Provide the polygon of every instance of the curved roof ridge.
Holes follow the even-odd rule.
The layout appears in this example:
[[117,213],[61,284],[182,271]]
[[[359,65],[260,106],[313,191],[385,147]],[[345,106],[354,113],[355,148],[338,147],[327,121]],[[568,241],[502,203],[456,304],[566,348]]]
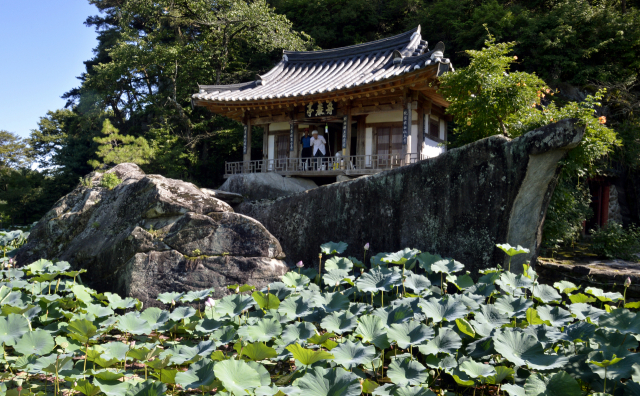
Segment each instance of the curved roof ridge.
[[328,59],[333,59],[350,56],[354,56],[386,49],[396,49],[403,51],[414,42],[415,34],[420,35],[421,27],[419,24],[416,28],[395,36],[390,37],[370,42],[350,46],[324,50],[314,51],[284,51],[285,58],[287,62],[310,61],[316,61]]

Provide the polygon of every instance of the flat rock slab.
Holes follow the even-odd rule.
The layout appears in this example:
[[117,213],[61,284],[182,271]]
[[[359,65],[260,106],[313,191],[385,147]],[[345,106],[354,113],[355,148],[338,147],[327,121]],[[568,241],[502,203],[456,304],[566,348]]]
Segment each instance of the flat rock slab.
[[267,199],[271,200],[312,189],[317,188],[317,184],[311,180],[303,178],[288,177],[284,177],[272,172],[267,172],[263,173],[259,173],[239,174],[230,176],[218,190],[239,194],[251,201]]
[[576,120],[564,120],[527,133],[514,141],[502,136],[493,136],[447,152],[437,157],[374,175],[324,186],[266,203],[243,202],[235,210],[257,219],[280,241],[291,263],[302,260],[308,265],[317,265],[320,244],[331,241],[342,241],[350,244],[345,254],[361,258],[364,244],[370,242],[369,257],[378,252],[393,252],[408,247],[453,258],[463,263],[475,275],[479,269],[506,262],[505,255],[495,246],[496,242],[529,247],[531,254],[516,256],[511,270],[522,271],[522,262],[536,258],[541,239],[541,229],[549,201],[556,184],[560,161],[570,149],[578,145],[585,130],[576,124]]
[[570,281],[584,288],[591,286],[599,288],[608,292],[611,291],[624,292],[624,283],[627,278],[631,278],[631,285],[627,291],[627,298],[640,299],[640,263],[631,262],[620,260],[594,260],[590,262],[582,262],[578,263],[570,260],[560,260],[548,258],[538,258],[535,268],[540,277],[540,281],[551,285],[555,282],[563,280]]
[[284,255],[278,240],[257,221],[234,211],[229,204],[189,183],[156,175],[146,175],[136,164],[121,164],[108,171],[117,175],[123,181],[112,190],[99,186],[103,174],[95,172],[89,176],[91,187],[81,185],[60,200],[37,224],[32,230],[27,243],[22,247],[16,257],[18,265],[25,265],[42,258],[68,261],[74,269],[87,269],[87,273],[81,276],[83,281],[100,292],[108,291],[138,298],[148,306],[155,306],[157,293],[173,291],[182,292],[215,287],[217,297],[229,293],[225,285],[231,283],[248,283],[260,287],[279,279],[288,270],[282,259]]

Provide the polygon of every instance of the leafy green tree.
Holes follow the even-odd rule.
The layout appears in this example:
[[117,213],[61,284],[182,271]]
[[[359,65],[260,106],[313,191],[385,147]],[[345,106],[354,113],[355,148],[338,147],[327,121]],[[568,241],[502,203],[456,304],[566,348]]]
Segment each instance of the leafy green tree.
[[0,168],[4,168],[8,167],[13,168],[17,168],[21,166],[28,165],[31,159],[31,151],[27,144],[17,135],[4,130],[0,130]]
[[140,165],[149,163],[149,161],[153,156],[153,151],[144,137],[135,137],[127,135],[120,135],[118,130],[114,127],[108,119],[104,120],[102,132],[105,137],[95,137],[94,141],[100,144],[97,151],[97,156],[101,158],[102,163],[96,160],[90,160],[89,164],[96,168],[104,165],[109,166],[127,162],[139,164]]
[[456,145],[466,144],[492,135],[501,134],[510,137],[516,137],[536,128],[567,118],[577,118],[586,128],[584,138],[578,147],[570,152],[563,162],[564,166],[560,176],[560,185],[552,198],[549,209],[549,221],[545,227],[547,241],[566,241],[575,238],[589,212],[586,179],[599,173],[602,160],[619,144],[614,131],[606,126],[606,117],[597,115],[604,93],[600,92],[588,97],[582,102],[568,102],[563,107],[550,100],[554,93],[537,76],[524,72],[511,72],[510,67],[518,58],[509,54],[516,43],[496,43],[494,38],[490,35],[481,51],[470,50],[466,52],[471,59],[469,66],[441,76],[441,92],[451,104],[447,111],[457,120],[454,132]]

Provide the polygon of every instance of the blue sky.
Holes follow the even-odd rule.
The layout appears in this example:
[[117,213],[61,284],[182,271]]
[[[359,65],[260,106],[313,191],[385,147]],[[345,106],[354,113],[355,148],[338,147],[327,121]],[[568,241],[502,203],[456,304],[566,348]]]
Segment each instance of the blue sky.
[[97,8],[89,4],[88,0],[0,0],[0,129],[16,133],[23,137],[27,137],[32,129],[36,129],[39,118],[45,116],[47,111],[64,107],[66,101],[59,97],[67,91],[79,85],[77,78],[84,70],[84,61],[92,57],[92,50],[97,44],[95,31],[83,24],[87,16],[98,14]]

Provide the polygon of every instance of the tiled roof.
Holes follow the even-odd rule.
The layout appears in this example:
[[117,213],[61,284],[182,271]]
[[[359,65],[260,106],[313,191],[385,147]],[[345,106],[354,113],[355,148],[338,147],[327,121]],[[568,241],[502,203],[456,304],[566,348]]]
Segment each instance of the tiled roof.
[[425,67],[437,67],[437,76],[452,68],[449,59],[444,58],[444,45],[441,41],[430,51],[427,42],[421,38],[419,25],[417,28],[396,36],[363,44],[327,50],[298,52],[285,51],[282,59],[271,71],[251,82],[229,85],[200,85],[200,92],[191,97],[196,100],[205,100],[221,102],[249,101],[295,97],[326,93],[361,86],[391,78]]

